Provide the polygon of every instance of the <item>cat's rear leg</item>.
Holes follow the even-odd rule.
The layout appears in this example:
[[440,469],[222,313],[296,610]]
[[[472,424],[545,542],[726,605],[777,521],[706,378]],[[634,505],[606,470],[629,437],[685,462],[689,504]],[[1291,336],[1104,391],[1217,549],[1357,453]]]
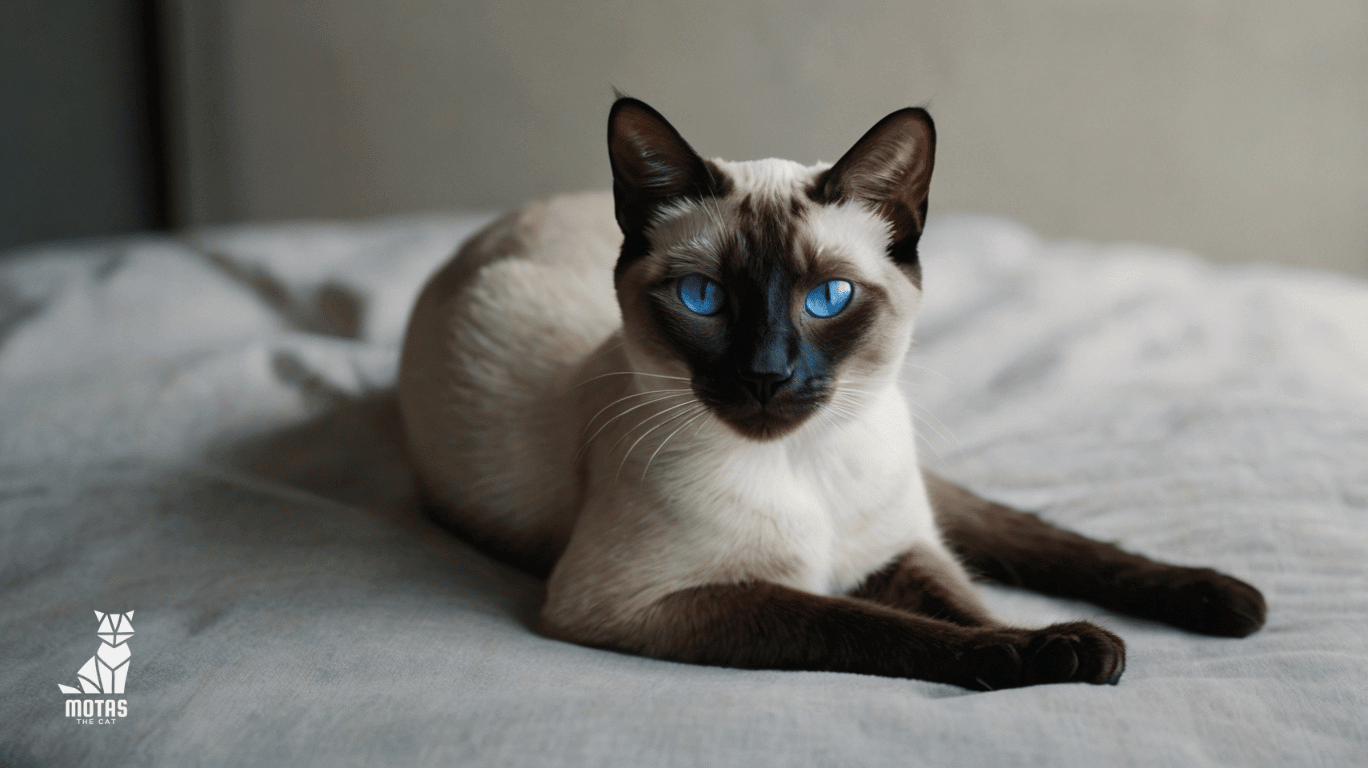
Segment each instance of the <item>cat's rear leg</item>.
[[1082,599],[1126,614],[1163,622],[1189,631],[1216,636],[1243,637],[1262,627],[1267,609],[1262,594],[1251,585],[1211,569],[1185,567],[1158,562],[1050,525],[1033,515],[985,500],[931,473],[923,472],[938,524],[948,545],[961,557],[967,567],[989,579],[1057,596]]
[[688,663],[745,668],[849,672],[944,682],[979,690],[1064,682],[1113,683],[1124,667],[1124,647],[1119,638],[1082,621],[1036,631],[998,626],[969,627],[902,611],[859,598],[817,595],[768,582],[721,584],[682,590],[659,600],[633,629],[593,638],[573,627],[542,626],[548,634],[575,642]]

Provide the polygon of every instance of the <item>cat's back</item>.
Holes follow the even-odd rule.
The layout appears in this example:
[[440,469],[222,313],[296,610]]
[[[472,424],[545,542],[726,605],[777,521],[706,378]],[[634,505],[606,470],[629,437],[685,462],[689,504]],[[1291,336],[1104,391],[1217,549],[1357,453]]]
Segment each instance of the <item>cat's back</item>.
[[621,241],[609,193],[584,193],[534,203],[502,217],[471,237],[422,290],[410,320],[400,365],[399,394],[411,457],[440,516],[478,540],[509,551],[532,552],[558,547],[572,523],[580,488],[574,465],[579,420],[573,404],[574,375],[586,357],[620,326],[612,276]]

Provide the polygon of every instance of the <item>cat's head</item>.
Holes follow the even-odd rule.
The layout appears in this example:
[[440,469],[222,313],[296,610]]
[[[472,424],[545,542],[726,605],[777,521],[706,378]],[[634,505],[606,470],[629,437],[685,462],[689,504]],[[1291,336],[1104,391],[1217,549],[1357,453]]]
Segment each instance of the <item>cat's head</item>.
[[99,611],[94,611],[100,623],[97,634],[107,644],[117,646],[128,640],[134,632],[131,622],[134,611],[129,611],[125,614],[111,613],[103,613]]
[[641,101],[620,97],[610,112],[608,137],[617,219],[625,239],[615,273],[627,351],[638,371],[688,378],[694,392],[722,421],[749,439],[768,440],[793,432],[828,403],[837,389],[895,378],[910,341],[921,289],[917,245],[924,224],[935,145],[934,125],[924,109],[910,108],[892,113],[875,125],[835,165],[806,167],[782,159],[737,163],[701,159],[664,117]]

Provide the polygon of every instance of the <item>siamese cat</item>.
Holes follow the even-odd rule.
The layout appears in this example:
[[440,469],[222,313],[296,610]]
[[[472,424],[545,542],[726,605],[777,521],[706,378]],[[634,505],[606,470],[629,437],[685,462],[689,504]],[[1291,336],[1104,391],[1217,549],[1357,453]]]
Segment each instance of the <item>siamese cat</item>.
[[640,100],[616,100],[607,121],[613,194],[583,194],[534,203],[487,226],[432,278],[416,303],[404,345],[399,388],[409,448],[436,517],[473,541],[547,579],[540,631],[574,643],[684,662],[747,668],[839,671],[921,679],[987,690],[1046,683],[1117,683],[1125,664],[1124,642],[1106,629],[1082,620],[1029,630],[990,617],[971,584],[971,575],[1094,603],[1203,634],[1244,637],[1264,624],[1265,602],[1256,588],[1213,570],[1156,563],[987,500],[919,468],[911,414],[896,382],[912,338],[922,286],[917,244],[926,220],[937,133],[925,109],[905,108],[883,118],[833,165],[804,166],[784,160],[733,162],[702,159],[663,116]]

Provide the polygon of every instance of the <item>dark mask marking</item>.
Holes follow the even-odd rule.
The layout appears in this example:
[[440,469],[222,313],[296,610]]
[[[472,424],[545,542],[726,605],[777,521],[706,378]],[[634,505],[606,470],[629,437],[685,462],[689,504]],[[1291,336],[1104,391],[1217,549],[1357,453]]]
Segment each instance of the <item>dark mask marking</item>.
[[850,275],[811,273],[809,265],[830,263],[807,251],[813,247],[800,236],[800,226],[811,203],[801,199],[771,200],[748,196],[734,206],[735,225],[719,248],[717,275],[727,295],[723,310],[708,318],[692,314],[679,303],[675,278],[664,280],[652,290],[650,306],[655,320],[693,372],[693,386],[700,399],[740,433],[755,439],[773,439],[796,429],[829,398],[837,366],[860,346],[885,295],[881,290],[858,286],[850,307],[833,318],[818,320],[802,316],[802,301],[807,291],[828,279]]

